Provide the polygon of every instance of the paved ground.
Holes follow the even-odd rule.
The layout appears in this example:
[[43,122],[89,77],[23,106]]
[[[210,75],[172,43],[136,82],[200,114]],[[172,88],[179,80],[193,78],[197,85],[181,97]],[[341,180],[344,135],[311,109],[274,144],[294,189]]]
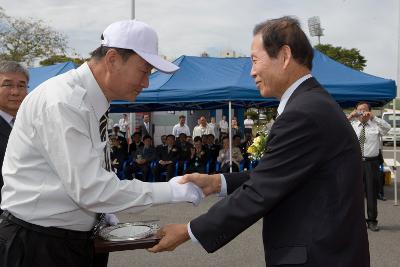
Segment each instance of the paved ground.
[[[207,254],[199,245],[187,242],[173,252],[154,254],[150,253],[145,250],[128,251],[111,253],[108,267],[136,266],[164,266],[162,267],[196,266],[264,266],[264,257],[262,244],[262,240],[260,235],[262,225],[260,220],[229,244],[213,254]],[[379,213],[378,217],[381,230],[378,232],[368,232],[370,244],[371,266],[376,267],[400,267],[400,206],[393,206],[393,187],[386,186],[385,190],[388,200],[378,202],[378,209]],[[219,200],[215,197],[207,198],[199,207],[194,207],[190,204],[178,204],[154,207],[139,215],[129,215],[121,213],[118,215],[122,221],[127,221],[143,220],[159,218],[162,224],[177,222],[180,223],[186,222],[198,215],[204,212],[214,203]]]

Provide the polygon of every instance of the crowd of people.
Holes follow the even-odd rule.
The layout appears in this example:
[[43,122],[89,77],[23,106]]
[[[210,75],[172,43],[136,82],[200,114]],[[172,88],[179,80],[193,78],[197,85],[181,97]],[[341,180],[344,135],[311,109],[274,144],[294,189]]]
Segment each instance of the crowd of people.
[[[154,181],[158,182],[168,180],[177,175],[196,172],[203,173],[229,172],[230,168],[228,124],[224,115],[220,122],[216,123],[215,117],[211,117],[209,123],[204,115],[198,118],[198,125],[194,127],[191,134],[184,115],[179,116],[179,121],[173,128],[171,134],[161,136],[161,145],[153,146],[154,126],[150,127],[149,115],[145,114],[141,125],[130,137],[120,129],[127,129],[126,121],[127,115],[123,114],[119,124],[115,124],[113,128],[109,133],[109,138],[111,146],[111,160],[113,169],[121,179],[139,179],[143,181]],[[247,149],[252,143],[253,135],[250,128],[245,128],[246,132],[238,126],[237,119],[233,118],[231,123],[232,127],[232,171],[237,172],[249,168],[250,164]],[[249,127],[251,120],[251,127],[254,123],[249,116],[245,121],[245,127]]]

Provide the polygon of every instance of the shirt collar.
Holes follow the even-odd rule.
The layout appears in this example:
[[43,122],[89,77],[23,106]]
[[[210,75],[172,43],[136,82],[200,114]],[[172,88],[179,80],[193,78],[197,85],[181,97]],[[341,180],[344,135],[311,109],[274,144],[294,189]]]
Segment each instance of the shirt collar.
[[8,124],[9,122],[10,126],[12,126],[11,123],[11,121],[14,117],[11,115],[1,110],[0,111],[0,116],[7,121]]
[[86,62],[80,66],[76,71],[82,82],[85,89],[86,89],[88,97],[94,109],[96,116],[99,121],[109,108],[110,104],[107,100],[102,90],[98,84],[91,70]]
[[285,91],[280,100],[280,102],[277,110],[278,116],[283,112],[288,100],[293,93],[298,87],[298,86],[306,80],[312,77],[311,73],[306,75],[300,78],[296,81]]
[[[360,127],[362,126],[362,122],[358,120],[355,122],[357,122],[357,126]],[[369,125],[369,121],[371,120],[368,120],[365,124],[366,126]]]

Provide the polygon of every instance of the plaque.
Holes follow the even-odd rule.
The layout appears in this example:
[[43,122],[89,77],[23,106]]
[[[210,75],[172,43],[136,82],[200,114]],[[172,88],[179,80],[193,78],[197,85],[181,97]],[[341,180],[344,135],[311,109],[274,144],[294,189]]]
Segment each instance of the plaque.
[[124,223],[113,226],[104,227],[99,231],[99,235],[95,241],[95,249],[97,253],[105,252],[120,251],[125,250],[144,249],[152,247],[158,243],[160,238],[156,237],[155,235],[160,228],[158,224],[154,223],[136,222],[131,223]]

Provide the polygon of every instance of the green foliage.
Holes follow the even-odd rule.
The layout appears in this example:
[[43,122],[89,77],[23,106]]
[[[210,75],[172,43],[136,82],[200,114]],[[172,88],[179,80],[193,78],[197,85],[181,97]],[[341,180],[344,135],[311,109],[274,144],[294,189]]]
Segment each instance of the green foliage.
[[59,63],[68,62],[72,62],[76,65],[79,66],[84,63],[87,59],[77,57],[73,58],[63,55],[53,55],[51,56],[41,61],[40,60],[40,65],[43,66],[53,65]]
[[247,116],[250,116],[252,120],[258,120],[259,115],[258,115],[257,111],[253,110],[247,110],[244,115],[245,115],[245,118],[247,118]]
[[28,65],[32,65],[35,59],[52,56],[58,54],[64,54],[67,48],[66,37],[45,24],[42,20],[13,18],[5,14],[3,9],[0,6],[0,59],[9,60],[13,60],[19,62],[24,62]]
[[355,48],[349,49],[343,48],[339,46],[340,47],[335,47],[329,44],[320,44],[315,46],[315,50],[316,49],[333,59],[351,68],[361,71],[366,67],[366,62],[365,58],[361,55],[359,50]]

